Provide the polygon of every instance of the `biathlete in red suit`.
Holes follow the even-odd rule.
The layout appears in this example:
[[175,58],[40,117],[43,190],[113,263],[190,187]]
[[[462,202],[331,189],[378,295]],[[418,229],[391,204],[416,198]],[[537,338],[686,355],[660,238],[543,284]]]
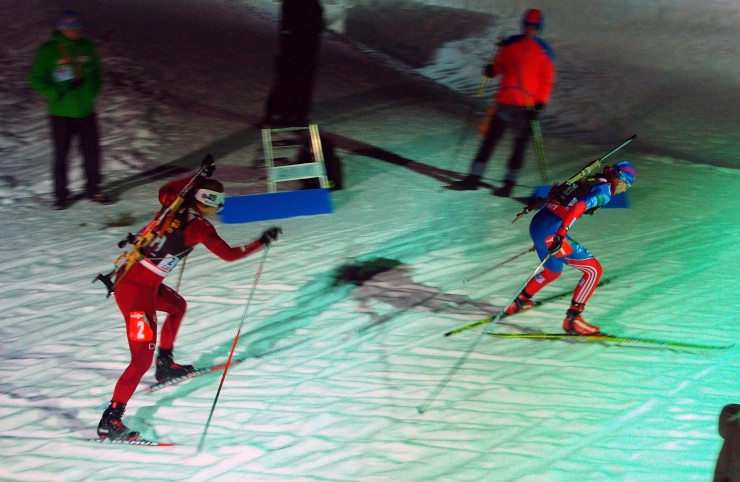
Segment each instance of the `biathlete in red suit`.
[[[215,255],[226,261],[233,261],[246,257],[275,240],[281,232],[280,228],[273,227],[263,232],[260,238],[243,245],[231,247],[221,238],[208,220],[224,206],[224,189],[221,183],[213,179],[201,178],[186,196],[184,203],[167,230],[165,235],[148,248],[144,257],[131,268],[117,285],[114,293],[117,304],[124,318],[131,357],[131,361],[117,382],[109,405],[102,417],[97,430],[100,438],[136,439],[139,432],[132,432],[121,421],[125,407],[140,381],[151,366],[157,341],[158,329],[157,311],[168,313],[162,327],[155,376],[160,383],[195,371],[191,365],[181,365],[173,361],[172,353],[176,336],[187,307],[186,301],[174,290],[163,283],[164,279],[198,244],[202,244]],[[182,179],[163,186],[158,194],[162,206],[169,206],[190,180]]]
[[494,194],[501,196],[510,196],[524,162],[525,149],[532,134],[531,123],[548,104],[554,84],[556,72],[553,52],[548,43],[538,37],[544,25],[544,16],[540,10],[531,9],[526,11],[522,19],[522,34],[509,37],[502,41],[498,51],[491,64],[484,67],[484,75],[488,77],[501,76],[500,85],[494,103],[489,110],[489,116],[482,124],[483,139],[476,155],[472,162],[469,174],[463,179],[448,185],[451,190],[473,190],[477,189],[491,155],[508,127],[514,131],[514,146],[508,162],[508,170],[503,188],[494,189]]
[[570,307],[563,323],[564,330],[569,334],[584,335],[594,335],[600,333],[600,328],[585,321],[581,316],[587,302],[596,288],[602,273],[602,266],[587,249],[568,235],[568,231],[577,219],[584,214],[592,214],[599,208],[607,203],[612,197],[625,191],[634,183],[636,173],[634,167],[629,161],[623,160],[609,168],[600,176],[579,181],[575,190],[569,194],[556,197],[534,216],[530,225],[530,234],[541,261],[552,251],[553,254],[544,265],[544,270],[530,281],[512,304],[506,309],[506,314],[512,314],[532,307],[534,303],[531,299],[533,295],[560,276],[564,265],[568,265],[584,273],[575,289]]

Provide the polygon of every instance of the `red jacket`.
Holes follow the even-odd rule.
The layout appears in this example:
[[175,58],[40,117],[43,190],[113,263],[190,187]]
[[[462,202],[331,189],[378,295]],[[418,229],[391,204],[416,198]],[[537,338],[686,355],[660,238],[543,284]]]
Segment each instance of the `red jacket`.
[[[227,261],[234,261],[245,257],[262,247],[258,239],[246,244],[232,247],[219,236],[211,223],[207,220],[198,215],[190,213],[181,218],[179,222],[186,222],[184,229],[177,230],[173,227],[156,247],[147,253],[147,257],[154,259],[155,263],[165,275],[178,263],[176,262],[188,255],[193,247],[198,244],[203,244],[207,249],[220,258]],[[189,178],[186,178],[169,182],[159,189],[159,201],[165,207],[172,203],[183,188],[187,185]],[[173,264],[172,258],[178,258]]]
[[538,103],[547,104],[550,98],[555,78],[554,56],[549,46],[544,40],[537,38],[531,39],[522,34],[505,39],[492,63],[492,71],[494,76],[498,75],[502,76],[498,92],[495,99],[500,104],[514,105],[526,107],[538,105]]

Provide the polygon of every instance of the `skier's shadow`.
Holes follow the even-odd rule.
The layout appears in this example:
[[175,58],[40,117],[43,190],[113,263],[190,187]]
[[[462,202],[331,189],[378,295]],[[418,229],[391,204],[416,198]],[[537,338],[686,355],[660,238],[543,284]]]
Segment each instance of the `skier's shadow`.
[[[363,260],[356,259],[341,265],[333,270],[320,274],[294,294],[296,306],[300,307],[298,312],[293,308],[276,313],[261,321],[248,332],[241,335],[244,346],[238,352],[255,355],[276,349],[280,341],[302,330],[310,329],[312,321],[337,303],[350,298],[358,303],[357,311],[370,317],[371,321],[358,330],[362,334],[366,329],[386,323],[411,310],[419,310],[427,312],[486,317],[497,313],[501,308],[488,303],[474,300],[466,296],[441,292],[436,288],[419,284],[413,281],[410,268],[399,260],[382,257],[371,257]],[[218,356],[228,353],[231,345],[224,344],[194,363],[207,366]],[[245,356],[237,353],[236,359]],[[392,307],[391,311],[387,312],[387,307]]]
[[[339,267],[334,274],[334,285],[351,285],[356,286],[350,297],[358,302],[358,312],[368,314],[371,318],[371,322],[357,330],[362,333],[376,326],[387,323],[399,316],[412,310],[455,315],[472,315],[484,317],[497,314],[502,308],[486,302],[474,300],[466,296],[444,292],[436,288],[419,284],[413,281],[411,269],[398,260],[381,257],[376,257],[361,261],[357,260]],[[384,305],[394,309],[381,315],[376,308],[380,308]]]

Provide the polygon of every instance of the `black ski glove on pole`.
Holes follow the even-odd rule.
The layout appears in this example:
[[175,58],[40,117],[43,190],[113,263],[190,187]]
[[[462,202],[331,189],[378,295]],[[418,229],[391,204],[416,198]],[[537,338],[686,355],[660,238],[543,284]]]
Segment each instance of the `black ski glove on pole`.
[[549,251],[548,251],[551,255],[555,255],[560,251],[561,247],[562,249],[563,237],[557,234],[553,236],[552,241],[549,247]]
[[271,227],[264,231],[259,239],[260,245],[267,247],[271,244],[271,242],[278,239],[278,235],[282,233],[282,229],[278,227]]
[[210,178],[215,170],[215,161],[212,155],[208,154],[202,161],[201,165],[204,169],[203,176],[206,178]]
[[529,117],[530,121],[535,121],[544,110],[545,108],[545,104],[541,102],[537,102],[531,109],[528,109],[527,113]]

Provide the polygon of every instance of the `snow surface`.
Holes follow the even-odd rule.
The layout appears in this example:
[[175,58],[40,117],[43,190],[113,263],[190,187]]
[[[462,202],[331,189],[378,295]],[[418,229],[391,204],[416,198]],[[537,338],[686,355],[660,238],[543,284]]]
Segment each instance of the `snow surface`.
[[[190,304],[177,344],[176,359],[202,366],[225,361],[240,322],[246,316],[236,358],[285,347],[271,356],[251,359],[229,370],[201,453],[196,450],[221,377],[213,374],[131,400],[125,421],[148,436],[178,444],[170,448],[115,447],[88,444],[128,355],[121,315],[93,277],[110,269],[120,238],[149,220],[157,207],[154,192],[164,181],[194,168],[208,151],[218,159],[217,175],[237,194],[264,191],[264,172],[259,167],[259,132],[249,126],[259,119],[271,81],[277,3],[264,1],[126,0],[64,2],[82,13],[104,60],[107,85],[99,103],[107,188],[119,201],[105,207],[81,201],[63,212],[51,211],[50,146],[44,103],[26,82],[34,51],[47,36],[57,11],[41,0],[23,0],[1,9],[0,76],[0,214],[5,223],[0,248],[0,374],[0,442],[3,480],[402,480],[647,481],[710,480],[722,441],[715,427],[722,406],[740,401],[740,350],[686,351],[577,342],[480,339],[480,329],[444,338],[445,331],[489,315],[511,298],[538,262],[532,253],[490,269],[530,247],[526,221],[510,223],[523,204],[482,191],[458,193],[441,190],[442,182],[466,170],[477,144],[474,125],[488,101],[471,97],[480,82],[480,69],[498,35],[514,33],[523,4],[503,1],[485,32],[437,43],[422,21],[410,22],[424,51],[436,52],[414,71],[376,52],[398,27],[391,16],[347,17],[346,36],[325,34],[313,115],[324,135],[335,141],[345,169],[345,190],[333,193],[334,214],[281,220],[284,236],[270,249],[248,313],[243,312],[261,256],[228,265],[198,247],[189,260],[180,290]],[[633,2],[576,2],[561,11],[550,1],[546,37],[558,53],[560,71],[553,101],[542,121],[551,179],[564,179],[635,132],[639,138],[618,155],[633,160],[639,172],[628,209],[608,209],[578,223],[573,234],[596,254],[612,282],[596,291],[586,318],[617,334],[710,344],[734,343],[738,338],[738,118],[738,2]],[[487,328],[498,332],[559,331],[568,297]],[[252,239],[271,223],[217,225],[222,236],[234,244]],[[361,48],[350,41],[352,20],[372,23],[378,37]],[[523,198],[541,181],[532,152],[516,195]],[[488,180],[495,186],[504,174],[508,145],[503,145],[488,167]],[[543,297],[572,290],[579,273],[567,269],[562,278],[542,292]],[[406,2],[403,14],[428,20],[430,11]],[[436,9],[433,13],[455,23],[460,10]],[[109,227],[128,216],[136,220],[128,226]],[[469,354],[447,385],[443,380]],[[83,187],[78,169],[73,187]]]

